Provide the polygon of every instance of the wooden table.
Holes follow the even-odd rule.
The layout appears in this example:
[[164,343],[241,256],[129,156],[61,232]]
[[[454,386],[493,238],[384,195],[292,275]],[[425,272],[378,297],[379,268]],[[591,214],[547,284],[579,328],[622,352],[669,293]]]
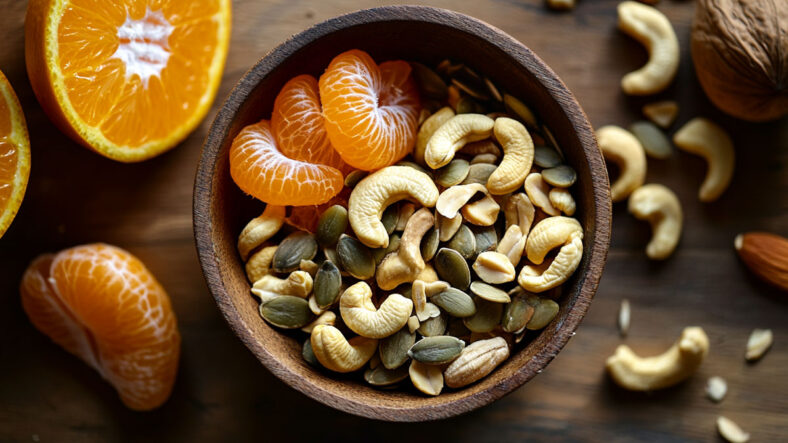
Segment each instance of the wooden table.
[[[724,414],[749,430],[755,441],[782,440],[788,429],[788,332],[786,296],[752,278],[738,262],[731,243],[739,231],[766,230],[788,235],[788,121],[755,125],[732,120],[713,108],[703,94],[693,72],[688,45],[693,2],[664,0],[658,6],[672,20],[681,42],[682,62],[675,85],[658,97],[678,99],[682,107],[676,127],[696,115],[706,115],[729,129],[737,146],[737,171],[729,191],[715,204],[700,204],[695,197],[705,166],[701,159],[677,152],[669,161],[649,160],[648,180],[668,185],[678,193],[685,211],[684,236],[675,256],[663,263],[648,262],[643,251],[650,234],[648,226],[628,216],[624,204],[614,207],[614,233],[607,268],[595,300],[577,335],[542,375],[508,397],[468,415],[436,423],[398,425],[368,421],[337,412],[291,390],[262,367],[228,329],[204,283],[193,244],[191,221],[192,184],[199,152],[213,114],[178,148],[147,163],[128,165],[111,162],[76,145],[56,130],[38,106],[26,77],[23,52],[24,0],[0,0],[0,68],[11,81],[24,107],[31,135],[33,166],[26,198],[18,217],[0,243],[0,441],[212,440],[316,441],[329,438],[349,441],[400,440],[488,441],[517,439],[622,441],[716,440],[716,415]],[[113,389],[84,364],[58,348],[31,326],[19,305],[18,282],[27,263],[39,253],[97,240],[124,246],[145,261],[172,297],[183,338],[180,372],[171,400],[158,411],[137,414],[122,407]],[[626,125],[640,118],[639,109],[646,100],[626,98],[618,87],[620,76],[645,62],[645,51],[616,29],[615,0],[582,0],[572,13],[547,12],[541,0],[439,0],[429,4],[455,9],[489,22],[526,43],[554,69],[576,95],[595,126],[611,123]],[[384,3],[371,0],[235,1],[231,49],[215,109],[246,69],[289,35],[337,14]],[[628,393],[614,387],[603,372],[604,360],[623,341],[643,354],[658,353],[671,344],[686,325],[702,325],[711,339],[711,353],[697,375],[681,386],[648,395]],[[752,328],[773,328],[776,343],[760,363],[746,365],[742,353]],[[703,397],[707,377],[720,374],[730,383],[728,397],[719,406]],[[632,302],[632,327],[626,341],[619,338],[615,324],[616,312],[623,297]]]

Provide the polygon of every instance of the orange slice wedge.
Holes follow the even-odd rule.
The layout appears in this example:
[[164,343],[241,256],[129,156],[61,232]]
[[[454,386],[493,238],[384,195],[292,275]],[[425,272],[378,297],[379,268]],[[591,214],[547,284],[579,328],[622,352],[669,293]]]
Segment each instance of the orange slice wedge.
[[23,113],[18,100],[11,86],[2,72],[0,72],[0,236],[1,238],[13,220],[22,202],[28,181],[30,168],[30,150],[28,134]]

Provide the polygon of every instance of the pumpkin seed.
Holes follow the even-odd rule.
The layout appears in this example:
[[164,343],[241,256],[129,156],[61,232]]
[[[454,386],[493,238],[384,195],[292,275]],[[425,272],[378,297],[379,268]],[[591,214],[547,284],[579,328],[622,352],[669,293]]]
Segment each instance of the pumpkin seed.
[[390,235],[389,240],[389,245],[385,248],[377,248],[372,250],[372,254],[375,262],[378,266],[385,256],[389,253],[395,251],[400,247],[401,236],[395,233]]
[[422,257],[425,262],[432,260],[436,253],[439,246],[439,232],[436,228],[431,228],[425,235],[422,239],[420,247]]
[[466,81],[455,78],[454,77],[451,81],[452,84],[463,92],[467,94],[471,97],[477,100],[484,101],[489,101],[490,98],[486,91],[480,87],[472,84],[471,82]]
[[573,185],[577,179],[577,175],[574,169],[567,165],[559,165],[557,167],[546,169],[541,172],[543,180],[549,184],[556,187],[567,188]]
[[313,320],[314,316],[305,299],[293,296],[278,296],[260,305],[259,311],[263,319],[275,326],[286,329],[293,329],[300,328],[308,324]]
[[498,244],[498,236],[495,227],[481,227],[475,229],[474,232],[476,244],[476,255],[480,254],[483,252],[495,250]]
[[345,232],[348,224],[348,216],[347,209],[340,205],[334,205],[323,212],[319,219],[317,229],[315,235],[319,244],[324,247],[334,246],[337,242],[341,234]]
[[315,367],[320,367],[322,366],[317,359],[313,351],[311,344],[311,339],[307,338],[302,347],[302,356],[307,363]]
[[538,146],[534,148],[534,156],[533,163],[542,168],[552,168],[560,165],[563,161],[559,154],[553,149],[549,147],[543,146]]
[[355,170],[346,175],[344,182],[344,185],[349,188],[354,188],[358,183],[360,181],[368,175],[368,171],[359,170]]
[[663,131],[653,123],[648,121],[638,121],[629,126],[629,130],[641,143],[646,153],[653,158],[662,159],[668,158],[672,153],[672,146],[670,141]]
[[408,352],[408,356],[421,363],[432,365],[439,365],[451,362],[460,355],[465,346],[465,342],[455,337],[443,336],[425,337],[414,344]]
[[469,171],[467,177],[462,181],[462,185],[477,183],[484,185],[486,185],[489,178],[492,173],[497,169],[496,165],[484,163],[477,163],[469,166]]
[[464,324],[470,331],[480,333],[492,331],[501,321],[504,305],[500,303],[496,303],[485,300],[477,296],[474,300],[476,308],[476,313],[472,316],[464,319]]
[[486,77],[484,77],[484,83],[488,90],[490,94],[496,101],[501,102],[503,101],[503,98],[501,94],[498,89],[490,79]]
[[533,111],[519,99],[508,94],[504,94],[503,98],[504,104],[508,112],[516,116],[521,121],[532,128],[538,128],[538,121]]
[[496,164],[498,160],[498,156],[492,153],[484,153],[476,155],[472,158],[470,164],[472,165],[485,163],[488,164]]
[[374,276],[375,270],[375,260],[369,248],[356,239],[345,234],[341,234],[337,246],[337,252],[343,269],[352,276],[361,280],[365,280]]
[[534,309],[533,317],[526,323],[526,328],[530,330],[538,330],[547,326],[557,314],[559,310],[559,306],[555,301],[535,296],[532,296],[527,298],[527,303],[531,305]]
[[466,261],[460,253],[455,250],[448,248],[441,248],[435,257],[434,264],[435,269],[441,279],[447,282],[452,286],[459,289],[467,289],[470,284],[470,270]]
[[458,101],[455,110],[457,114],[463,114],[474,113],[477,108],[476,104],[470,97],[462,96]]
[[470,167],[469,163],[465,160],[459,159],[454,159],[447,165],[436,171],[436,183],[447,188],[461,183],[468,175]]
[[509,296],[505,291],[483,282],[479,281],[475,281],[471,283],[470,288],[471,292],[482,299],[495,303],[508,303],[512,301]]
[[447,245],[450,249],[456,250],[461,256],[467,260],[473,258],[476,253],[476,238],[471,230],[468,226],[463,224],[460,227],[456,234],[450,240]]
[[379,353],[383,366],[388,369],[395,369],[403,365],[408,359],[408,352],[415,342],[416,334],[409,331],[409,327],[405,326],[397,332],[390,336],[379,341]]
[[317,255],[318,246],[314,236],[306,232],[298,231],[287,236],[280,244],[274,254],[272,262],[272,267],[275,272],[284,273],[288,273],[298,269],[300,265],[301,260],[311,260]]
[[339,258],[337,254],[336,249],[330,248],[326,248],[322,251],[325,256],[327,261],[330,261],[336,265],[339,266],[341,265]]
[[313,290],[317,306],[322,309],[326,309],[335,303],[338,299],[340,295],[340,291],[342,280],[338,267],[332,262],[327,260],[322,263],[318,269],[313,285]]
[[[464,323],[463,318],[451,318],[448,323],[446,334],[460,338],[469,337],[471,333],[467,328]],[[475,312],[475,305],[474,310]]]
[[394,165],[397,166],[405,166],[410,167],[418,171],[429,175],[429,172],[422,167],[416,163],[411,161],[405,160],[401,160]]
[[447,86],[445,83],[437,73],[428,67],[420,63],[414,62],[410,62],[412,73],[422,95],[426,97],[438,100],[444,100],[447,95]]
[[441,312],[441,314],[436,317],[433,317],[421,322],[418,331],[422,336],[427,337],[440,336],[444,334],[446,330],[448,319],[445,313]]
[[532,317],[534,312],[534,307],[527,303],[527,297],[521,296],[515,296],[512,300],[505,308],[502,321],[502,327],[505,332],[516,333],[524,329]]
[[430,301],[444,310],[450,315],[461,318],[468,317],[474,315],[476,311],[476,307],[471,297],[464,292],[458,289],[451,287],[431,297]]
[[409,370],[408,366],[403,365],[393,370],[388,369],[383,366],[378,366],[374,368],[368,368],[364,373],[364,378],[367,383],[374,386],[381,387],[390,386],[400,382],[409,376]]
[[397,204],[392,204],[387,207],[384,211],[381,217],[381,221],[383,225],[386,230],[387,234],[391,235],[394,231],[396,227],[398,221],[399,215],[399,208]]

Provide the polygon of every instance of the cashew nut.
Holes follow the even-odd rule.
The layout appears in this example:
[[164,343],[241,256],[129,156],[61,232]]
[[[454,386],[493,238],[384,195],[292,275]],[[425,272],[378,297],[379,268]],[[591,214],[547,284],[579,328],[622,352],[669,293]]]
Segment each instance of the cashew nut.
[[500,210],[500,206],[491,195],[488,194],[482,199],[466,205],[462,207],[461,212],[463,217],[470,223],[479,226],[490,226],[494,224],[498,217]]
[[522,269],[518,278],[519,285],[528,291],[539,293],[551,289],[565,282],[574,272],[582,259],[583,249],[583,233],[582,228],[577,220],[567,217],[559,216],[545,219],[537,223],[529,235],[526,242],[526,253],[529,260],[537,265],[542,264],[547,253],[557,246],[561,246],[559,252],[547,267],[526,265]]
[[251,292],[260,298],[262,303],[264,303],[275,297],[286,295],[302,298],[307,298],[312,291],[313,283],[311,275],[307,272],[298,270],[291,273],[285,280],[269,274],[264,276],[254,283]]
[[251,220],[244,228],[240,234],[238,240],[237,247],[242,259],[246,261],[252,251],[276,234],[283,224],[285,216],[285,206],[269,205],[268,204],[261,215]]
[[477,275],[486,283],[495,284],[507,283],[513,281],[516,276],[515,268],[507,256],[499,252],[491,251],[486,251],[479,254],[472,266]]
[[312,331],[310,340],[315,356],[324,367],[333,371],[344,373],[355,371],[364,366],[377,351],[378,340],[359,336],[347,340],[338,328],[328,325],[317,325]]
[[315,315],[319,315],[313,322],[306,326],[301,329],[302,331],[310,334],[315,327],[319,325],[327,325],[334,326],[336,322],[336,314],[332,311],[327,311]]
[[417,318],[421,322],[426,321],[427,319],[436,317],[440,315],[440,309],[435,305],[427,301],[428,297],[435,295],[449,288],[449,284],[443,281],[426,282],[422,280],[418,279],[413,282],[411,293],[414,308]]
[[343,322],[353,331],[361,336],[378,339],[390,336],[406,325],[413,308],[413,302],[399,294],[390,294],[377,310],[372,300],[372,290],[368,284],[362,281],[351,286],[341,295],[339,305],[340,312]]
[[424,268],[416,277],[417,280],[421,280],[427,283],[430,283],[439,281],[439,278],[435,269],[430,263],[426,263]]
[[418,201],[422,206],[429,207],[435,206],[439,193],[432,179],[426,174],[406,166],[389,166],[378,171],[361,180],[356,186],[350,195],[348,212],[350,225],[360,241],[371,248],[380,248],[388,246],[389,236],[381,220],[382,214],[386,207],[397,201],[412,198]]
[[562,188],[552,188],[549,193],[548,196],[551,203],[554,207],[569,216],[575,215],[576,207],[576,203],[570,192],[566,189]]
[[710,202],[716,200],[726,190],[733,176],[735,156],[733,142],[729,135],[719,126],[707,119],[699,117],[691,120],[675,133],[673,140],[674,144],[679,148],[687,152],[701,156],[708,162],[707,174],[699,190],[699,200],[703,202]]
[[683,218],[681,204],[674,192],[660,184],[647,184],[634,191],[629,198],[628,203],[629,212],[639,219],[648,221],[652,225],[653,235],[646,249],[647,256],[654,260],[663,260],[670,256],[675,249],[681,236]]
[[678,113],[679,109],[677,102],[670,100],[666,100],[647,104],[642,107],[642,111],[645,116],[654,123],[664,129],[666,129],[672,125]]
[[620,127],[612,125],[600,127],[596,132],[599,147],[605,159],[614,163],[619,167],[619,177],[611,186],[611,198],[613,202],[623,201],[633,191],[644,183],[646,175],[646,160],[645,151],[638,139],[628,131]]
[[487,194],[487,189],[484,185],[477,183],[462,185],[457,185],[449,187],[440,194],[435,205],[436,209],[441,216],[451,219],[456,217],[458,212],[476,193],[481,192]]
[[269,273],[274,254],[278,246],[269,246],[261,249],[253,254],[249,259],[245,266],[245,270],[249,281],[253,283]]
[[494,120],[482,114],[461,114],[453,117],[439,127],[428,141],[424,156],[425,163],[432,169],[437,169],[449,163],[453,158],[455,153],[467,143],[488,138],[493,132]]
[[621,30],[631,36],[644,45],[649,53],[649,60],[643,67],[624,76],[621,81],[621,85],[624,92],[631,95],[648,95],[657,93],[667,88],[676,75],[680,57],[678,40],[671,24],[665,15],[653,7],[633,1],[624,1],[618,5],[618,25]]
[[521,259],[526,243],[526,236],[523,235],[520,226],[516,224],[512,224],[507,229],[504,235],[498,245],[496,251],[506,256],[514,267],[518,265]]
[[679,340],[663,354],[656,356],[644,358],[637,356],[627,345],[620,345],[612,356],[607,359],[606,366],[608,372],[614,381],[621,387],[635,391],[649,391],[668,387],[678,384],[692,375],[700,366],[709,349],[709,339],[701,327],[687,327],[683,331]]
[[508,198],[504,206],[504,212],[506,220],[506,226],[508,230],[514,224],[519,225],[523,237],[527,237],[535,217],[535,209],[531,201],[525,193],[517,193]]
[[437,129],[453,117],[455,116],[455,112],[451,107],[447,106],[442,108],[434,113],[421,124],[417,136],[416,144],[413,155],[414,158],[417,163],[424,165],[424,156],[428,142]]
[[550,186],[544,181],[541,174],[537,172],[529,174],[526,178],[524,184],[524,189],[531,203],[540,208],[547,214],[555,217],[561,213],[554,207],[553,207],[549,199],[548,194],[550,190]]
[[446,242],[450,240],[457,232],[462,224],[463,220],[462,215],[458,213],[452,218],[446,218],[436,212],[437,227],[439,231],[439,241]]
[[414,204],[410,202],[406,202],[398,207],[397,221],[395,226],[394,231],[397,232],[403,231],[409,219],[413,214],[415,212],[416,208]]
[[534,143],[529,133],[523,124],[511,118],[497,118],[494,124],[494,135],[503,148],[504,155],[497,169],[492,173],[487,182],[487,187],[490,193],[497,195],[501,195],[513,192],[522,185],[532,166],[534,155]]
[[403,283],[411,282],[425,269],[425,263],[421,255],[420,245],[422,237],[433,227],[434,217],[428,208],[421,208],[409,220],[403,233],[398,250],[385,256],[383,260],[377,268],[376,279],[378,286],[383,290],[391,290]]

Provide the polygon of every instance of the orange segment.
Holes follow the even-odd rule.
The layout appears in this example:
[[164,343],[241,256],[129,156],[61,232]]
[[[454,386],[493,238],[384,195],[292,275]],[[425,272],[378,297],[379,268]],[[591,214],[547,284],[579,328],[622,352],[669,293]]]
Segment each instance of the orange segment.
[[230,149],[230,170],[233,180],[243,191],[266,203],[277,205],[315,205],[324,203],[340,192],[343,186],[343,174],[333,167],[305,162],[288,158],[280,152],[272,134],[269,121],[262,120],[258,123],[244,127],[234,140]]
[[180,337],[175,316],[166,293],[142,262],[125,250],[105,244],[89,244],[64,250],[55,255],[44,255],[34,260],[24,274],[20,288],[23,308],[35,327],[69,352],[79,357],[96,370],[115,387],[124,403],[131,409],[148,410],[161,406],[169,396],[175,380],[180,350]]
[[147,159],[170,149],[189,134],[207,113],[218,87],[227,52],[230,29],[230,0],[128,0],[113,2],[101,0],[31,0],[28,7],[26,30],[26,58],[29,76],[35,92],[44,109],[59,128],[76,141],[112,159],[129,162]]
[[30,168],[30,150],[28,134],[22,109],[16,96],[5,76],[0,71],[0,238],[5,233],[13,220],[22,202],[28,181]]
[[410,74],[410,65],[400,61],[384,63],[379,67],[367,53],[359,50],[350,50],[335,57],[319,80],[320,98],[322,102],[326,129],[329,139],[344,161],[354,167],[365,170],[375,170],[392,164],[401,159],[411,151],[414,144],[420,106],[416,85]]

